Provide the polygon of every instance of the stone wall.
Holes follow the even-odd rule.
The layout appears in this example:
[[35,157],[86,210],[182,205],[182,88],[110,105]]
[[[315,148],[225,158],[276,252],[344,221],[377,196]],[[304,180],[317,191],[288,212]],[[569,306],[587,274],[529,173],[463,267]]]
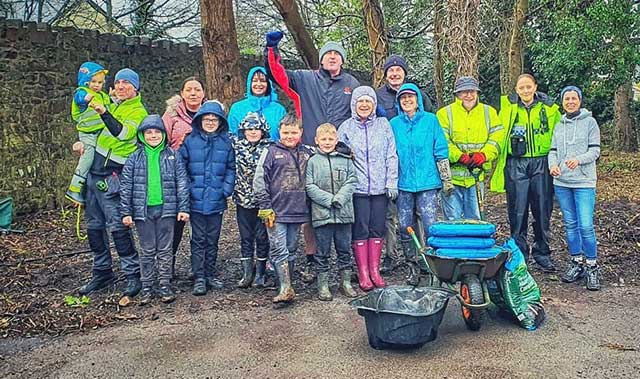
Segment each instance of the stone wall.
[[[140,74],[142,99],[150,113],[163,113],[165,100],[177,92],[183,79],[194,74],[204,78],[201,48],[164,41],[153,41],[144,37],[128,37],[112,34],[100,34],[96,31],[65,28],[51,30],[50,25],[0,19],[0,162],[0,197],[10,196],[14,198],[18,211],[23,212],[59,206],[77,161],[70,149],[76,138],[75,126],[70,116],[71,96],[75,86],[78,66],[88,60],[96,61],[111,71],[105,87],[111,86],[115,72],[124,67],[131,67]],[[241,64],[244,76],[251,66],[261,63],[261,57],[243,57]]]

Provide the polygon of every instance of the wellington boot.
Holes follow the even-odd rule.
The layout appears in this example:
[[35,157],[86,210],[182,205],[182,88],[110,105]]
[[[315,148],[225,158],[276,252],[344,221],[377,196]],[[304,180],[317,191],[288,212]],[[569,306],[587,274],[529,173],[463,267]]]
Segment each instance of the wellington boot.
[[324,301],[330,301],[334,299],[330,290],[328,281],[329,279],[329,272],[319,272],[317,275],[317,279],[318,299]]
[[370,238],[368,241],[368,253],[369,269],[370,277],[372,282],[376,287],[381,288],[387,286],[379,271],[381,254],[384,242],[384,238]]
[[114,275],[111,270],[103,272],[94,271],[91,280],[82,286],[78,291],[80,295],[87,295],[95,291],[105,288],[109,286],[113,283],[114,279]]
[[255,277],[252,286],[255,288],[265,288],[266,272],[266,268],[267,258],[257,258],[255,264],[256,262],[255,273]]
[[364,291],[369,291],[375,287],[371,281],[370,276],[368,254],[368,240],[358,240],[354,241],[352,245],[358,273],[358,280],[360,288]]
[[254,265],[253,258],[241,258],[241,260],[243,271],[243,275],[242,279],[238,283],[238,288],[246,288],[250,287],[253,280],[254,274]]
[[291,284],[291,279],[289,271],[289,265],[286,261],[274,266],[279,282],[279,290],[278,295],[273,298],[272,301],[274,303],[289,302],[293,301],[295,297],[295,293]]
[[340,273],[340,285],[339,289],[343,295],[350,298],[354,298],[358,296],[357,292],[354,289],[351,284],[351,280],[352,272],[351,270],[342,270]]

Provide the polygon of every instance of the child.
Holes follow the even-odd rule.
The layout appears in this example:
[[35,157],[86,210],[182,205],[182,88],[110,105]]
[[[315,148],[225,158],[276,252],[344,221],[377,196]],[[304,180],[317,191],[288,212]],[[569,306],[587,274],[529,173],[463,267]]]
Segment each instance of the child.
[[550,173],[553,178],[554,191],[562,212],[570,258],[569,266],[561,278],[563,282],[571,283],[579,280],[586,276],[586,289],[594,291],[601,289],[601,276],[597,261],[597,242],[594,226],[594,211],[596,199],[596,161],[600,155],[600,132],[599,127],[591,112],[582,107],[583,96],[581,90],[574,86],[567,86],[561,92],[562,105],[565,112],[554,128],[548,159]]
[[403,248],[406,261],[410,269],[408,284],[416,286],[419,280],[416,248],[407,231],[407,226],[414,226],[414,214],[418,211],[420,215],[425,234],[428,234],[429,226],[437,220],[438,204],[438,192],[442,187],[447,197],[453,192],[453,187],[448,157],[449,152],[447,140],[435,114],[424,111],[421,92],[415,84],[407,83],[400,87],[395,99],[399,109],[398,115],[390,121],[395,139],[399,163],[399,193],[397,201],[400,228],[401,244]]
[[340,289],[346,297],[354,297],[358,295],[351,286],[351,255],[350,248],[352,224],[354,220],[354,215],[352,197],[358,182],[354,165],[351,159],[351,150],[342,142],[338,142],[336,127],[328,122],[319,126],[316,131],[315,143],[318,147],[317,154],[310,158],[306,170],[306,191],[312,202],[311,207],[311,217],[318,248],[316,255],[317,271],[318,299],[329,302],[333,299],[328,284],[331,244],[333,240],[337,256],[337,263],[340,274]]
[[159,115],[149,115],[142,122],[138,129],[139,149],[129,156],[122,171],[120,191],[121,195],[122,223],[130,228],[135,223],[141,247],[140,262],[142,289],[139,301],[141,305],[151,302],[153,295],[153,284],[156,273],[159,278],[159,292],[162,302],[168,303],[175,300],[175,293],[171,290],[170,282],[172,275],[172,245],[175,220],[189,221],[189,184],[184,164],[178,155],[168,145],[164,125]]
[[269,255],[277,274],[279,282],[279,291],[277,296],[273,298],[273,303],[290,302],[295,298],[295,293],[292,287],[290,273],[292,273],[297,247],[297,237],[302,224],[309,221],[309,210],[305,189],[305,172],[308,161],[312,154],[312,150],[307,146],[301,144],[302,130],[301,122],[295,115],[286,115],[281,121],[279,133],[280,140],[268,148],[261,156],[257,167],[253,185],[256,201],[259,207],[258,217],[264,220],[267,226],[270,248]]
[[353,248],[357,266],[359,283],[362,290],[367,291],[374,287],[384,287],[385,283],[379,272],[381,251],[384,240],[387,199],[396,200],[398,193],[398,162],[394,137],[389,123],[385,117],[377,117],[375,113],[377,100],[373,88],[366,86],[360,86],[353,91],[351,102],[352,118],[343,122],[338,131],[339,140],[344,142],[354,152],[358,182],[353,199],[355,216],[352,232]]
[[85,185],[88,172],[93,162],[97,138],[105,125],[100,116],[92,107],[100,105],[105,106],[111,103],[111,99],[103,90],[106,75],[108,71],[98,64],[93,62],[85,62],[79,67],[77,80],[78,86],[74,93],[71,110],[73,120],[77,123],[76,128],[78,132],[80,141],[84,146],[84,151],[80,158],[65,196],[69,200],[79,205],[85,205]]
[[[238,136],[233,138],[236,161],[236,180],[233,198],[236,204],[236,215],[241,241],[241,259],[243,270],[243,276],[237,286],[241,288],[246,288],[252,285],[261,288],[265,287],[265,273],[269,250],[269,242],[266,229],[263,223],[258,220],[258,209],[253,189],[253,181],[259,159],[263,152],[271,145],[269,128],[264,117],[254,112],[249,112],[244,119],[238,126]],[[254,246],[256,254],[255,275],[254,280]]]
[[227,206],[226,198],[230,197],[233,193],[235,177],[235,156],[228,132],[228,125],[222,104],[217,101],[206,101],[192,120],[193,130],[179,150],[185,164],[191,184],[191,209],[190,220],[192,229],[191,250],[191,262],[194,279],[193,294],[197,296],[205,295],[208,288],[221,289],[224,284],[214,275],[223,213]]

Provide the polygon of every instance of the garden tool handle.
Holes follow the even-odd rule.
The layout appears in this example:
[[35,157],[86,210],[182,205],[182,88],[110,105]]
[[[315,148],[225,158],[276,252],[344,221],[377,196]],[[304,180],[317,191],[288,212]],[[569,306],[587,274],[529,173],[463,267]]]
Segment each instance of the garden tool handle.
[[418,249],[418,251],[422,251],[423,249],[423,248],[420,242],[417,237],[416,233],[415,232],[411,226],[409,226],[406,228],[408,233],[412,239]]

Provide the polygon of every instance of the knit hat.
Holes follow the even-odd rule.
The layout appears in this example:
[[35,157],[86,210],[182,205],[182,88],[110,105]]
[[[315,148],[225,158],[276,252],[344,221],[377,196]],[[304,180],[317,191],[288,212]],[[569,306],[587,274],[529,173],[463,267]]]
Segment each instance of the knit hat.
[[338,42],[329,41],[323,45],[319,52],[319,58],[321,62],[323,57],[326,53],[327,53],[331,51],[335,51],[339,53],[341,56],[344,64],[346,61],[347,55],[346,51],[343,46],[337,43]]
[[387,58],[387,59],[384,64],[383,68],[384,68],[385,77],[388,69],[393,66],[397,66],[401,67],[404,71],[405,75],[407,75],[408,71],[408,65],[405,59],[399,55],[393,54]]
[[136,72],[131,69],[127,68],[126,68],[117,72],[115,76],[115,81],[123,80],[128,82],[132,84],[136,90],[139,90],[140,83],[139,80],[139,76]]
[[478,80],[472,77],[468,76],[464,76],[457,79],[454,88],[454,94],[462,91],[466,91],[471,90],[480,91],[478,83]]
[[565,93],[569,92],[574,91],[577,93],[580,100],[582,103],[583,97],[582,91],[577,87],[572,85],[571,85],[563,88],[561,92],[561,101],[564,97]]

